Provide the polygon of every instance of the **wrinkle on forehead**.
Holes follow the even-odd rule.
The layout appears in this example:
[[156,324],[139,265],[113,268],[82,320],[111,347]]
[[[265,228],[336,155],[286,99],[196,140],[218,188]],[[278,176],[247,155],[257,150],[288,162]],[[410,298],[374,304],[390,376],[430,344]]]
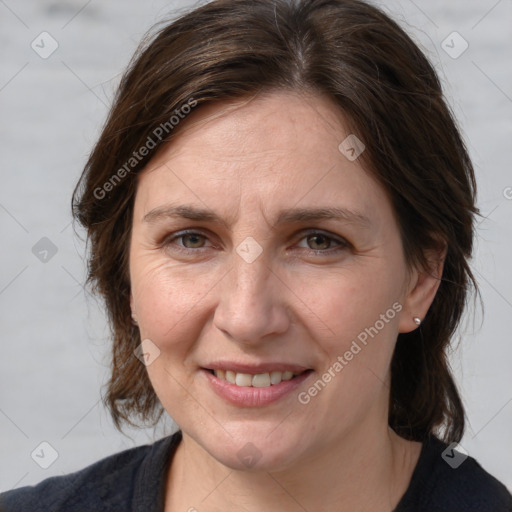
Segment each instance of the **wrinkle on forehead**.
[[[261,92],[249,97],[217,101],[199,106],[182,121],[179,130],[172,139],[161,147],[143,172],[150,172],[160,165],[163,153],[168,162],[179,156],[205,156],[212,162],[246,162],[287,158],[291,146],[296,145],[296,150],[303,153],[314,151],[313,138],[309,134],[321,132],[326,141],[331,141],[333,150],[337,152],[337,147],[345,132],[342,114],[331,100],[325,96],[312,93],[301,93],[289,90],[275,90]],[[257,146],[253,142],[257,140],[264,143]],[[307,123],[301,120],[307,113]],[[273,107],[270,111],[266,108],[269,104]],[[290,99],[294,105],[290,108]],[[283,103],[289,104],[283,108]],[[286,118],[289,122],[283,123]]]

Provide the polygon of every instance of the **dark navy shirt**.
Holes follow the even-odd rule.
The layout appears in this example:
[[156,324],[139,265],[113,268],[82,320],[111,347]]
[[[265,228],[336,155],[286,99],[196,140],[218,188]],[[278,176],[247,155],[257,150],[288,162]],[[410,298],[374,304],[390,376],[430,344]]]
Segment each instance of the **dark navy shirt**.
[[[143,446],[127,450],[101,460],[76,473],[46,479],[38,485],[16,489],[0,495],[0,512],[163,512],[166,480],[169,463],[182,437],[179,431],[173,435],[160,440],[151,445]],[[394,512],[512,512],[512,497],[504,486],[487,472],[472,457],[467,457],[458,467],[454,468],[460,461],[460,455],[448,449],[446,444],[432,436],[424,444],[416,467],[413,473],[409,487]]]

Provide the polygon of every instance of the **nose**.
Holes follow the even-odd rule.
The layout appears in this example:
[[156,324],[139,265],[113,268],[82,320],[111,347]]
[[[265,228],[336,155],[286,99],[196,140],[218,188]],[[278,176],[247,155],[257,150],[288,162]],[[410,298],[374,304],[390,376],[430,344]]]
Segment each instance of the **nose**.
[[288,308],[285,301],[291,292],[270,266],[265,258],[261,257],[249,263],[234,253],[232,268],[222,281],[219,289],[220,297],[214,316],[214,325],[230,339],[246,345],[256,345],[264,341],[268,341],[274,335],[283,334],[288,328],[290,321]]

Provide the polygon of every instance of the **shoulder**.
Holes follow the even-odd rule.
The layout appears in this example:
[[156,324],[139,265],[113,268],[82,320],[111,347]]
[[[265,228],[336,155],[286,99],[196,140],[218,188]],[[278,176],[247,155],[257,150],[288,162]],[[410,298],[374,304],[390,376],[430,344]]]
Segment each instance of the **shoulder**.
[[439,512],[512,512],[512,497],[504,485],[483,469],[481,465],[473,458],[458,451],[451,445],[447,445],[432,435],[424,444],[418,463],[411,480],[409,488],[395,512],[423,511]]
[[34,486],[29,486],[9,491],[0,495],[0,512],[80,512],[91,511],[126,512],[132,510],[135,495],[145,479],[151,480],[155,500],[160,489],[162,476],[170,451],[179,441],[178,433],[160,440],[151,445],[139,446],[107,457],[79,471],[66,475],[49,478]]

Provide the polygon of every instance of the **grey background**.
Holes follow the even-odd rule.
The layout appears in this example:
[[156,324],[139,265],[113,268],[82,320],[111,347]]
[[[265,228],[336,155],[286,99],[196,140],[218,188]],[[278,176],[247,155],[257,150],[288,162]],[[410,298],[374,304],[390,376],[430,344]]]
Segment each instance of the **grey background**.
[[[114,452],[154,440],[173,427],[170,421],[157,430],[130,430],[130,438],[117,433],[100,401],[101,386],[107,380],[108,334],[101,304],[82,290],[85,274],[84,245],[72,231],[69,200],[88,153],[96,139],[124,67],[146,30],[162,17],[185,10],[192,2],[99,0],[39,1],[0,0],[0,230],[1,240],[0,263],[0,491],[35,483],[47,477],[75,471]],[[478,307],[469,313],[460,331],[461,342],[451,357],[470,420],[462,446],[488,470],[512,489],[512,374],[511,370],[512,278],[509,253],[512,248],[512,116],[512,0],[452,1],[403,0],[386,2],[384,7],[422,45],[440,73],[449,102],[459,120],[478,173],[479,205],[485,218],[479,223],[474,269],[480,284],[486,313],[483,317]],[[455,30],[470,44],[468,50],[454,60],[442,48],[443,41]],[[51,56],[44,60],[30,46],[43,30],[49,32],[59,46]],[[48,469],[42,469],[30,455],[44,441],[50,443],[59,456]],[[58,251],[43,263],[31,249],[46,236]],[[52,450],[44,447],[35,451],[43,462],[51,462]],[[446,41],[454,52],[462,48],[453,36]]]

